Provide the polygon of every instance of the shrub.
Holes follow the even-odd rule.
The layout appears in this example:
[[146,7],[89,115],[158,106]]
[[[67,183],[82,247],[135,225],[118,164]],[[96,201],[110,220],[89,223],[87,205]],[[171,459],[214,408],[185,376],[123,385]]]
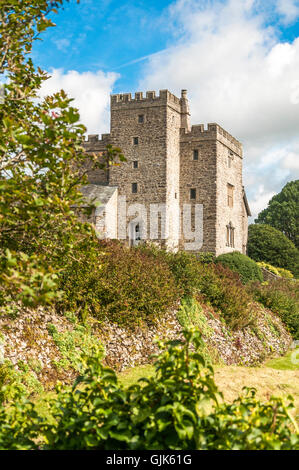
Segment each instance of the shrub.
[[175,278],[178,288],[182,291],[183,295],[188,297],[200,294],[205,302],[207,302],[217,309],[221,311],[221,315],[229,326],[234,329],[242,328],[253,322],[253,307],[250,307],[252,300],[240,280],[238,274],[218,264],[217,265],[199,262],[195,255],[186,252],[170,253],[150,247],[144,247],[139,249],[145,252],[153,253],[157,258],[162,257],[168,264]]
[[169,252],[160,249],[153,245],[150,245],[141,245],[136,249],[138,251],[155,257],[156,260],[160,260],[167,263],[175,279],[176,284],[182,295],[183,296],[192,296],[198,291],[199,285],[199,279],[202,273],[203,265],[194,254],[189,253],[182,251],[178,251],[177,253]]
[[292,279],[294,277],[293,274],[289,271],[285,269],[272,266],[271,264],[263,262],[258,262],[257,264],[262,268],[263,268],[276,275],[277,276],[283,277],[288,279]]
[[294,339],[299,340],[299,293],[298,282],[290,280],[279,279],[270,282],[270,283],[259,284],[255,283],[249,286],[249,290],[256,300],[261,303],[266,307],[270,309],[279,316],[290,332]]
[[167,264],[162,258],[157,259],[150,253],[134,249],[129,249],[118,242],[102,242],[99,246],[97,253],[91,255],[87,254],[85,259],[72,263],[64,274],[62,288],[65,292],[65,297],[61,307],[91,314],[101,320],[107,319],[118,324],[132,326],[137,324],[144,320],[149,322],[161,316],[174,306],[180,296],[180,292],[176,285],[175,280]]
[[0,448],[10,449],[19,448],[37,448],[36,438],[39,437],[39,448],[54,450],[78,450],[82,449],[107,450],[173,450],[238,450],[286,450],[299,448],[298,428],[291,412],[294,408],[291,396],[288,405],[281,398],[272,398],[264,404],[256,398],[255,389],[248,390],[231,404],[226,404],[214,381],[214,370],[198,351],[203,347],[199,332],[194,329],[184,330],[184,341],[167,342],[167,348],[159,341],[159,346],[164,349],[157,359],[155,375],[127,388],[119,384],[114,371],[103,367],[97,357],[90,358],[85,372],[75,383],[72,389],[58,388],[58,396],[50,402],[50,420],[38,415],[30,403],[16,403],[10,412],[0,408]]
[[248,255],[257,262],[266,262],[278,267],[286,269],[292,272],[296,278],[299,276],[299,251],[291,241],[280,231],[266,224],[249,225],[248,251]]
[[213,307],[221,311],[222,316],[228,325],[233,329],[241,329],[253,323],[255,319],[255,314],[253,300],[246,290],[239,278],[238,274],[224,267],[220,263],[207,268],[200,280],[200,291],[203,295],[205,300],[211,303]]
[[253,280],[263,281],[263,276],[260,268],[255,261],[247,256],[236,251],[237,252],[222,254],[216,258],[216,262],[221,264],[229,268],[233,271],[237,272],[240,276],[242,283],[245,284],[250,281]]

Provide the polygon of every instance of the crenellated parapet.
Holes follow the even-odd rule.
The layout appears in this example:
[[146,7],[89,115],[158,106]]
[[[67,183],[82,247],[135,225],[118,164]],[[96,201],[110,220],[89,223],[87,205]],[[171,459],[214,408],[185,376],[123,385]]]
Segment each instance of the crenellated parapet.
[[226,146],[230,148],[233,152],[242,157],[242,144],[230,134],[226,131],[220,126],[216,123],[209,123],[206,130],[204,124],[194,125],[191,127],[191,131],[187,132],[185,128],[181,128],[180,133],[182,143],[183,142],[193,141],[200,140],[218,140]]
[[108,139],[109,141],[110,135],[111,134],[103,134],[101,135],[101,139],[99,139],[99,134],[90,134],[92,135],[88,135],[86,141],[85,139],[85,143],[107,142]]
[[106,147],[110,142],[110,134],[102,134],[100,139],[98,134],[92,134],[87,136],[87,138],[83,143],[84,148],[87,152],[104,150]]
[[173,106],[180,110],[181,103],[180,99],[173,94],[167,90],[160,90],[158,96],[155,91],[147,91],[144,96],[143,92],[135,92],[133,97],[131,93],[117,94],[111,95],[111,109],[118,109],[122,107],[142,107],[168,104]]

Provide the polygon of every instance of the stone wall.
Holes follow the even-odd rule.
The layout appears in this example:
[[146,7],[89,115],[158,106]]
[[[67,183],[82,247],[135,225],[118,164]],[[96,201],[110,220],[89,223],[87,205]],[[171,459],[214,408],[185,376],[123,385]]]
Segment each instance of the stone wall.
[[[77,325],[74,321],[56,313],[53,309],[47,309],[40,307],[34,310],[26,308],[19,309],[17,318],[2,314],[0,318],[0,343],[2,354],[0,361],[8,360],[17,368],[21,361],[26,364],[39,381],[48,388],[53,388],[57,380],[61,380],[66,383],[72,382],[79,373],[74,368],[58,366],[61,361],[66,360],[64,347],[62,351],[49,333],[49,325],[54,325],[59,333],[73,332]],[[202,331],[208,352],[214,361],[227,364],[257,365],[270,356],[285,354],[292,342],[292,338],[285,329],[280,319],[270,311],[260,307],[258,319],[255,329],[257,333],[249,326],[239,331],[231,331],[223,322],[219,316],[210,306],[202,305],[205,325]],[[150,356],[159,352],[154,339],[172,340],[181,339],[182,328],[177,319],[176,312],[172,311],[167,314],[150,326],[145,325],[137,327],[133,330],[121,327],[109,322],[100,323],[90,318],[89,337],[100,341],[105,346],[105,357],[104,362],[109,366],[118,371],[131,367],[149,363],[154,360]]]
[[[243,221],[244,209],[243,194],[242,171],[242,152],[233,152],[229,141],[225,142],[217,140],[217,201],[216,208],[217,206],[216,229],[217,233],[216,240],[216,255],[233,251],[237,251],[244,252],[243,242],[244,238],[243,233]],[[234,228],[234,247],[227,246],[227,226],[230,222]],[[228,183],[233,187],[233,207],[229,207],[228,202]],[[231,163],[229,168],[229,159]]]
[[[194,132],[187,133],[183,130],[181,133],[181,142],[180,146],[181,150],[180,181],[180,198],[181,212],[184,204],[191,204],[193,211],[195,204],[203,204],[203,242],[202,251],[211,252],[215,252],[216,228],[216,154],[217,150],[214,132],[204,133],[198,134]],[[191,242],[182,233],[181,244],[181,249],[184,249],[186,242]],[[190,188],[196,189],[196,200],[190,200]],[[193,151],[198,149],[198,160],[193,160]]]

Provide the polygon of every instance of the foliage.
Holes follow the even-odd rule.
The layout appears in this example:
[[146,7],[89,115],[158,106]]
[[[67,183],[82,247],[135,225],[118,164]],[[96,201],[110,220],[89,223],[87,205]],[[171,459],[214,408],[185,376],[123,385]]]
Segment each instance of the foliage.
[[104,349],[98,338],[96,336],[92,335],[90,326],[86,326],[78,324],[75,325],[73,330],[68,330],[60,333],[53,324],[48,324],[48,330],[58,348],[62,358],[59,362],[55,362],[52,364],[59,368],[63,368],[65,370],[72,368],[78,371],[82,368],[82,364],[84,356],[90,356],[93,354],[103,358],[104,354]]
[[284,279],[279,279],[261,284],[259,283],[254,283],[248,287],[249,291],[254,297],[258,301],[278,315],[289,330],[295,340],[299,340],[299,291],[298,282],[296,281]]
[[84,259],[70,263],[62,278],[62,287],[66,294],[62,304],[62,308],[82,312],[87,311],[100,320],[108,319],[113,322],[123,325],[133,326],[143,321],[151,322],[156,318],[161,316],[174,306],[180,296],[180,292],[176,285],[170,269],[163,259],[158,259],[140,250],[128,249],[120,243],[111,241],[101,243],[96,253],[85,252]]
[[262,403],[255,397],[255,390],[248,390],[231,404],[224,403],[215,383],[213,369],[198,351],[203,347],[200,333],[194,329],[184,330],[184,341],[167,342],[167,348],[159,341],[159,346],[164,349],[157,359],[155,366],[156,374],[126,389],[120,385],[114,372],[110,369],[103,367],[96,356],[88,359],[88,367],[83,375],[78,378],[71,390],[58,387],[58,396],[50,401],[50,410],[54,420],[44,419],[36,414],[33,404],[17,401],[9,412],[4,408],[0,409],[0,448],[36,448],[36,438],[39,432],[39,446],[46,449],[100,449],[113,450],[130,449],[134,450],[159,449],[247,450],[298,449],[299,445],[297,425],[291,413],[293,409],[292,396],[287,404],[281,398],[271,398],[267,403]]
[[30,368],[27,364],[19,362],[17,369],[10,361],[6,360],[2,363],[0,363],[0,403],[12,401],[15,397],[16,391],[23,396],[27,397],[33,394],[41,393],[43,390],[43,386],[39,381],[36,375]]
[[292,272],[296,278],[299,276],[299,251],[291,241],[280,231],[266,224],[249,225],[248,251],[248,255],[257,262],[266,262],[278,267],[286,269]]
[[203,310],[199,302],[195,298],[189,297],[185,297],[181,302],[180,308],[177,314],[177,319],[184,329],[193,326],[199,329],[204,337],[210,337],[213,333],[213,329],[208,325],[206,316],[204,315]]
[[204,270],[200,280],[200,291],[205,301],[210,303],[213,307],[220,311],[220,315],[224,318],[225,322],[233,329],[241,329],[251,324],[255,321],[255,311],[253,301],[240,280],[238,274],[219,264],[216,264]]
[[199,282],[204,268],[202,263],[196,259],[195,255],[181,251],[180,251],[176,253],[170,253],[164,252],[165,258],[176,280],[177,284],[182,291],[184,296],[190,296],[195,295],[199,288]]
[[233,272],[229,269],[223,267],[219,264],[205,263],[199,262],[195,255],[185,252],[171,253],[152,247],[145,246],[137,249],[143,252],[150,253],[158,259],[161,257],[167,262],[175,278],[178,288],[182,291],[183,295],[189,297],[201,295],[203,301],[210,303],[213,307],[219,310],[222,317],[231,328],[236,329],[244,327],[253,322],[254,316],[254,309],[252,304],[252,300],[240,280],[238,274]]
[[261,212],[255,222],[259,224],[267,224],[283,232],[293,243],[299,250],[299,180],[298,180],[287,183],[280,193],[273,197],[268,204],[268,207]]
[[58,276],[51,267],[45,268],[44,266],[40,266],[38,257],[34,255],[29,256],[23,253],[14,253],[7,249],[0,258],[0,305],[10,304],[12,301],[16,302],[20,301],[24,305],[36,306],[34,305],[49,303],[54,299],[60,299],[62,293],[58,290],[57,283]]
[[262,268],[267,269],[265,270],[269,271],[277,276],[287,278],[287,279],[291,279],[294,277],[292,273],[291,272],[287,270],[282,268],[278,268],[273,266],[268,263],[263,262],[259,262],[256,264]]
[[216,258],[215,254],[211,252],[199,252],[194,255],[198,261],[199,261],[204,264],[210,264],[215,262],[215,258]]
[[[55,24],[48,18],[50,13],[55,13],[63,1],[36,0],[32,2],[22,0],[18,1],[1,2],[0,17],[0,75],[5,79],[4,90],[4,98],[0,104],[0,278],[0,303],[9,303],[14,295],[26,304],[50,303],[60,295],[56,276],[64,269],[66,258],[74,256],[80,258],[81,254],[78,246],[90,239],[92,248],[94,233],[90,225],[79,222],[73,208],[81,204],[82,196],[78,187],[86,182],[84,165],[87,158],[83,151],[82,142],[86,129],[79,121],[79,113],[63,90],[39,100],[39,90],[44,81],[48,79],[47,74],[34,66],[30,54],[34,43],[45,30]],[[93,165],[109,166],[111,159],[119,158],[120,162],[124,158],[120,150],[108,147],[101,163],[96,155],[89,157]]]
[[247,256],[236,251],[235,252],[223,254],[217,257],[216,260],[217,263],[221,263],[222,265],[227,267],[236,272],[240,275],[241,281],[245,284],[250,281],[253,280],[263,281],[263,278],[261,270],[255,261],[254,261]]

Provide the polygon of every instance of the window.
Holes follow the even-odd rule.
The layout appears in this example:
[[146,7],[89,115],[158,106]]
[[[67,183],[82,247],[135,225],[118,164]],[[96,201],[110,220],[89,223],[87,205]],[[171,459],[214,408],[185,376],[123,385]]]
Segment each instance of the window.
[[136,168],[134,169],[138,168],[138,161],[133,161],[133,168]]
[[137,193],[137,188],[138,190],[137,184],[138,183],[132,183],[132,193]]
[[227,196],[228,206],[232,208],[234,203],[234,186],[230,184],[228,184],[227,187]]
[[226,226],[227,230],[227,235],[226,246],[234,248],[235,246],[235,228],[233,227],[231,222]]
[[197,189],[194,188],[190,189],[190,199],[196,199],[196,190]]
[[227,163],[229,168],[233,167],[232,166],[232,162],[234,159],[234,155],[231,151],[228,156],[228,158]]
[[194,161],[198,161],[198,156],[199,152],[198,154],[198,149],[194,149],[193,152],[193,159]]
[[138,115],[138,122],[140,123],[144,123],[144,115]]
[[139,138],[138,137],[134,137],[133,140],[134,145],[138,145],[139,141]]

